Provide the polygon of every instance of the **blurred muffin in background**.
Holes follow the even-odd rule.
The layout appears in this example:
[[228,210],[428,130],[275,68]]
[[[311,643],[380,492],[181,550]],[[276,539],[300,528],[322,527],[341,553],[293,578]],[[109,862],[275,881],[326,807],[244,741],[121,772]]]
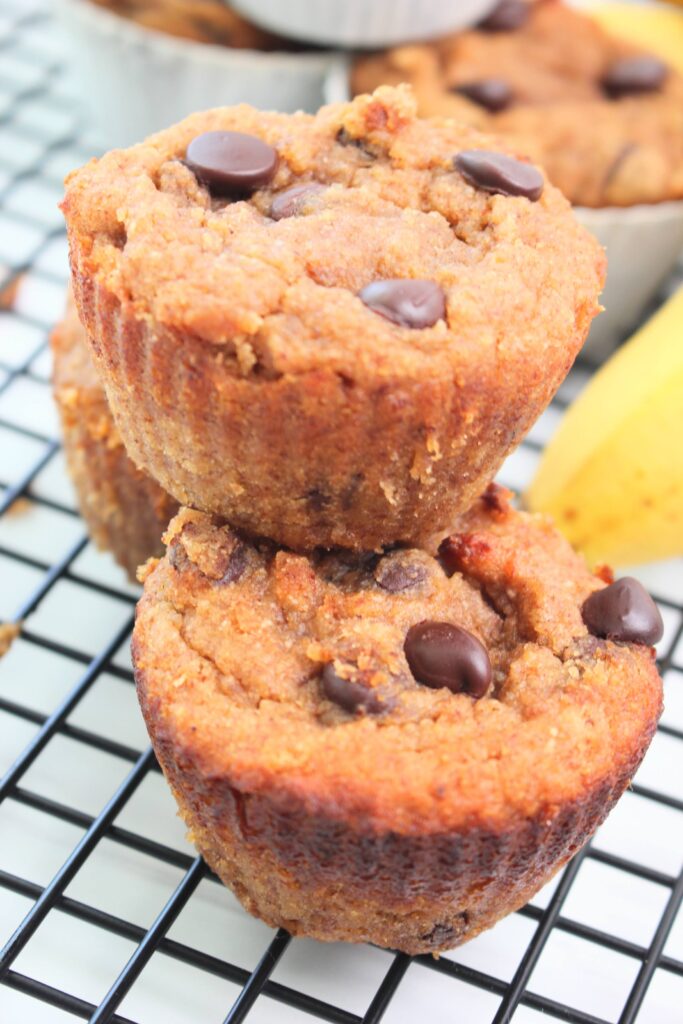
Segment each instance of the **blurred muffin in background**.
[[288,40],[265,31],[246,20],[221,0],[90,0],[96,4],[131,20],[144,27],[160,31],[176,37],[242,49],[271,50],[287,50],[300,47]]
[[539,0],[535,3],[517,5],[525,12],[509,30],[490,31],[483,22],[480,28],[450,36],[434,44],[399,48],[356,61],[351,82],[354,93],[370,91],[382,83],[410,82],[414,86],[422,116],[454,116],[501,134],[515,135],[517,144],[545,167],[551,178],[576,205],[595,207],[655,202],[683,198],[683,76],[653,56],[605,32],[594,20],[556,0]]
[[244,102],[260,108],[291,112],[300,109],[314,111],[324,102],[324,85],[331,68],[340,61],[335,53],[281,39],[252,25],[220,0],[55,0],[55,12],[63,30],[68,63],[98,142],[104,149],[129,146],[199,110]]
[[605,31],[596,20],[557,0],[506,0],[474,30],[454,34],[435,43],[397,48],[356,60],[351,73],[351,92],[368,92],[381,83],[411,82],[422,116],[453,117],[510,138],[513,145],[543,167],[576,207],[578,217],[608,249],[609,271],[603,302],[607,312],[594,324],[586,350],[602,359],[639,318],[676,261],[683,242],[683,75],[659,58]]

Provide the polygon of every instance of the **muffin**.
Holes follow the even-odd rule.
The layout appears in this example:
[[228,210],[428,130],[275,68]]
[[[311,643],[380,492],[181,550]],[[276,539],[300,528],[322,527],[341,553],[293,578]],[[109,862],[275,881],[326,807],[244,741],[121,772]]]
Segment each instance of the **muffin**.
[[265,31],[245,19],[221,0],[90,0],[96,4],[147,28],[157,30],[179,38],[242,49],[269,50],[284,50],[294,48],[292,42]]
[[506,23],[489,20],[477,29],[450,36],[437,44],[398,49],[357,61],[352,78],[353,91],[364,92],[382,83],[412,82],[422,116],[454,116],[510,138],[512,144],[544,166],[550,179],[575,204],[589,207],[622,206],[683,198],[683,76],[651,55],[605,32],[594,20],[557,0],[542,0],[528,4],[509,0],[500,7],[509,11]]
[[574,221],[568,203],[535,166],[515,159],[495,140],[452,122],[418,120],[411,92],[387,87],[347,104],[323,108],[316,116],[263,113],[244,106],[198,114],[128,150],[112,152],[69,176],[64,204],[76,298],[117,425],[132,458],[181,503],[218,515],[239,528],[300,550],[337,545],[365,551],[396,541],[415,543],[450,526],[455,512],[467,508],[547,404],[572,363],[594,317],[604,273],[604,255],[594,239]]
[[546,519],[513,511],[508,493],[493,485],[461,520],[436,557],[418,549],[396,548],[382,555],[342,553],[296,555],[267,542],[252,543],[206,514],[183,509],[168,527],[166,557],[150,563],[134,632],[133,653],[139,698],[155,751],[197,848],[250,912],[292,933],[327,940],[369,941],[413,954],[438,951],[464,942],[528,900],[587,841],[632,778],[654,732],[661,707],[661,687],[651,646],[661,635],[662,621],[652,600],[637,582],[593,575]]
[[93,539],[100,549],[110,551],[134,582],[137,567],[150,557],[163,551],[161,536],[178,509],[178,504],[144,473],[137,469],[128,457],[111,415],[88,350],[85,334],[70,296],[64,319],[54,330],[51,337],[54,393],[62,424],[64,451],[82,515]]

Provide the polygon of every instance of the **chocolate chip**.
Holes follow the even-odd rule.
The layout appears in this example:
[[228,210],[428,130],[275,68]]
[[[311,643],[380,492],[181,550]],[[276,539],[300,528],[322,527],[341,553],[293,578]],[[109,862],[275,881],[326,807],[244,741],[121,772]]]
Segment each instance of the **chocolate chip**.
[[316,182],[310,182],[294,186],[274,196],[269,213],[270,217],[277,221],[297,215],[303,206],[306,198],[324,190],[324,186]]
[[459,84],[454,90],[491,112],[498,112],[507,108],[513,100],[513,92],[509,84],[503,79],[491,78]]
[[394,323],[405,327],[419,329],[430,327],[440,319],[445,318],[446,308],[444,292],[436,282],[428,280],[412,279],[387,279],[373,282],[365,286],[359,293],[359,299],[374,312]]
[[424,583],[427,577],[427,572],[424,565],[403,559],[399,557],[383,558],[375,570],[375,579],[380,587],[390,593],[397,593],[417,587]]
[[346,147],[352,147],[358,151],[359,155],[369,162],[376,159],[379,151],[363,138],[354,138],[345,128],[341,128],[337,134],[336,139],[339,144]]
[[221,579],[216,582],[225,585],[236,582],[240,579],[248,565],[248,561],[247,550],[244,544],[238,543],[231,552],[227,567]]
[[536,167],[499,152],[483,150],[469,150],[460,152],[454,159],[454,165],[461,173],[467,182],[474,187],[488,192],[501,194],[505,196],[520,196],[536,202],[543,192],[544,181],[542,175]]
[[492,667],[486,649],[476,637],[462,628],[446,622],[436,622],[427,620],[411,627],[405,639],[404,650],[409,667],[416,681],[432,688],[447,688],[456,693],[465,691],[475,698],[483,697],[492,679]]
[[602,87],[609,97],[615,99],[625,96],[656,91],[660,89],[668,74],[668,68],[662,61],[655,57],[647,56],[635,56],[621,59],[612,64],[608,69],[602,80]]
[[256,136],[234,131],[209,131],[194,138],[187,148],[185,162],[201,182],[207,186],[214,195],[237,195],[250,193],[268,183],[273,177],[277,167],[278,157],[275,149]]
[[662,637],[664,628],[661,615],[655,603],[641,584],[633,577],[624,577],[616,582],[591,594],[582,605],[582,618],[587,628],[594,636],[611,640],[652,645],[658,642]]
[[490,32],[505,32],[517,30],[527,23],[530,13],[530,4],[521,0],[502,0],[479,25],[480,29]]
[[324,666],[321,676],[321,685],[324,696],[329,700],[350,713],[364,712],[370,714],[378,714],[387,709],[389,704],[381,701],[372,688],[352,679],[345,679],[337,673],[332,662]]

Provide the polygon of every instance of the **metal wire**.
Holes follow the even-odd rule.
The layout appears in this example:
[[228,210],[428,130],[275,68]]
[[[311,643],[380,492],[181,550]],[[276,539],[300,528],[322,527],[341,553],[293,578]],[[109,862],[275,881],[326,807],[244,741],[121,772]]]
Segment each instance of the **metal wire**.
[[[0,953],[0,983],[93,1024],[142,1024],[116,1011],[155,952],[240,986],[240,994],[226,1012],[224,1024],[241,1024],[262,995],[333,1024],[378,1024],[394,1001],[401,1003],[401,986],[411,965],[495,994],[500,1000],[490,1024],[508,1024],[519,1006],[526,1006],[571,1024],[609,1024],[600,1017],[541,995],[529,988],[534,970],[553,932],[563,932],[620,954],[640,965],[618,1024],[634,1024],[656,969],[683,977],[683,963],[663,951],[683,896],[683,872],[677,877],[620,855],[587,847],[567,867],[545,911],[530,905],[519,913],[535,925],[511,982],[445,958],[394,956],[363,1016],[274,980],[271,975],[288,948],[289,936],[280,929],[263,951],[263,955],[252,971],[168,937],[167,932],[203,879],[218,882],[198,859],[116,824],[116,820],[148,773],[159,771],[151,749],[141,750],[67,721],[103,672],[130,683],[132,674],[113,660],[132,628],[129,617],[95,656],[33,629],[31,618],[58,584],[67,581],[85,590],[133,606],[131,594],[80,575],[74,564],[88,542],[85,532],[54,565],[1,544],[0,555],[41,574],[40,582],[16,609],[12,620],[22,625],[22,642],[82,665],[82,675],[49,714],[43,714],[19,701],[0,697],[0,712],[37,727],[36,733],[0,781],[0,800],[39,810],[52,821],[78,826],[84,834],[45,887],[7,871],[0,870],[0,888],[32,900],[32,906]],[[0,150],[0,173],[9,179],[0,190],[0,214],[6,214],[5,201],[19,181],[46,177],[44,168],[50,157],[79,146],[79,135],[72,132],[47,140],[17,117],[24,106],[39,99],[56,105],[52,92],[63,70],[42,51],[33,52],[25,37],[41,29],[49,32],[49,15],[38,5],[0,0],[0,13],[11,26],[0,39],[0,84],[13,98],[0,122],[40,147],[36,159],[16,169]],[[98,1005],[16,970],[15,961],[48,914],[54,910],[135,944],[135,950]],[[151,926],[147,929],[64,894],[66,888],[104,838],[184,872],[182,878]],[[649,946],[643,946],[566,917],[562,911],[583,862],[592,861],[668,889],[668,898]],[[87,750],[105,752],[129,766],[128,774],[95,816],[34,791],[24,783],[25,775],[54,736],[67,737]],[[0,518],[10,513],[17,500],[27,498],[38,507],[74,517],[72,508],[33,489],[36,480],[58,453],[59,442],[39,429],[0,417],[0,428],[42,448],[21,479],[11,484],[0,480]],[[47,226],[29,212],[8,212],[11,219],[41,232],[41,239],[28,256],[0,271],[0,298],[29,271],[49,283],[62,283],[62,279],[37,265],[49,245],[61,236],[61,229]],[[45,350],[45,323],[32,313],[13,311],[17,321],[40,332],[40,342],[18,366],[5,362],[0,348],[0,398],[19,380],[39,382],[33,366]],[[683,636],[683,606],[662,596],[660,604],[679,620],[660,662],[662,670],[669,668]],[[25,89],[3,75],[2,55],[10,53],[40,72]],[[683,814],[683,801],[639,783],[632,793]],[[683,742],[683,731],[663,724],[659,730],[677,742]],[[531,439],[524,444],[532,452],[541,446]],[[559,397],[554,404],[560,409],[567,401]]]

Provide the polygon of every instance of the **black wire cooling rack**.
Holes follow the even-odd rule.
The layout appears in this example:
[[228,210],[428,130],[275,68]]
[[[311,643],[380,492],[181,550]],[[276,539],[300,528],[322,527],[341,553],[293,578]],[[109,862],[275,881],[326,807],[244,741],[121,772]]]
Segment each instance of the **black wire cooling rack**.
[[[136,593],[104,557],[93,553],[65,479],[50,392],[46,333],[61,311],[67,271],[63,232],[57,208],[63,174],[89,157],[94,145],[80,131],[48,15],[40,0],[0,0],[0,622],[20,624],[20,634],[0,663],[0,783],[0,1021],[4,1024],[40,1024],[80,1018],[103,1024],[198,1024],[324,1021],[347,1024],[424,1020],[434,1024],[538,1024],[540,1017],[579,1024],[672,1024],[683,1019],[683,579],[680,564],[644,574],[660,603],[667,627],[659,658],[667,689],[667,710],[641,773],[597,837],[534,902],[473,943],[438,959],[393,954],[367,947],[327,946],[288,937],[248,918],[183,840],[135,706],[127,651]],[[505,483],[523,486],[560,411],[588,376],[586,367],[575,372],[503,474]]]

